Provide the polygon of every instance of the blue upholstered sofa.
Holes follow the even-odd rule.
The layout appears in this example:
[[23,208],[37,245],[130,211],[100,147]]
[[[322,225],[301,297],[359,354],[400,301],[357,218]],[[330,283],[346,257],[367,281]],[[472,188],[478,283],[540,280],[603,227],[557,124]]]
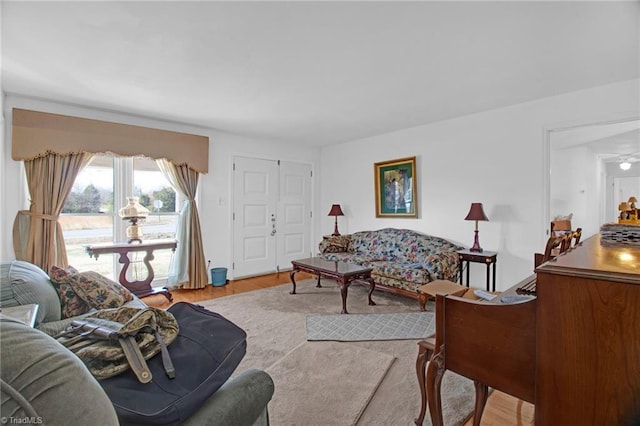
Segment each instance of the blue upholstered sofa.
[[444,280],[457,281],[460,265],[457,251],[464,248],[445,239],[406,229],[385,228],[378,230],[357,232],[350,234],[325,238],[319,245],[320,256],[328,260],[349,262],[373,268],[372,275],[377,289],[415,298],[419,301],[421,310],[425,310],[426,295],[417,291],[419,287],[434,280]]

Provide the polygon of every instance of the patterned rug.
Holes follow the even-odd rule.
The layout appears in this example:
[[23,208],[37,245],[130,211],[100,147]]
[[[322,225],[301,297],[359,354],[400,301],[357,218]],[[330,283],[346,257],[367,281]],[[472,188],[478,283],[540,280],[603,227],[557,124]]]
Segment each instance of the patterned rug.
[[306,316],[307,341],[362,341],[422,339],[433,333],[435,328],[434,316],[432,312],[409,312],[405,313],[355,314],[311,315]]

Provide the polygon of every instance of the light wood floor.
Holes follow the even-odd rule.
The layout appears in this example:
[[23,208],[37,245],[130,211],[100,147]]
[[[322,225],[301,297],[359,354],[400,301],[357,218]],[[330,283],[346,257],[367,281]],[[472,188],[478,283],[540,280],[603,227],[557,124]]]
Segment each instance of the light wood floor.
[[[172,290],[173,303],[181,301],[195,303],[199,301],[266,288],[280,284],[289,283],[289,271],[276,274],[272,274],[239,280],[231,281],[224,286],[217,287],[210,285],[203,289],[195,290]],[[489,397],[482,419],[482,426],[502,426],[507,425],[518,426],[533,425],[534,413],[533,405],[514,398],[501,392],[493,391]],[[155,295],[143,299],[148,305],[160,308],[168,308],[171,304],[163,295]],[[299,271],[296,275],[297,280],[312,278],[314,276]],[[469,419],[465,426],[473,426],[473,419]],[[416,380],[416,395],[419,399],[419,394]]]

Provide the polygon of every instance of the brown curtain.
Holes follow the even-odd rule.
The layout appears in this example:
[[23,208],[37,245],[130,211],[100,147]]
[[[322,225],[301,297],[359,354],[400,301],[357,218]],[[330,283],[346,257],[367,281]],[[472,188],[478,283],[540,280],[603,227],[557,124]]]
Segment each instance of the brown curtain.
[[58,219],[67,198],[72,189],[76,176],[92,160],[93,154],[87,153],[77,153],[61,155],[53,153],[46,153],[45,155],[23,161],[30,195],[30,207],[28,211],[24,210],[18,212],[14,224],[14,246],[16,258],[33,263],[48,272],[51,266],[68,266],[67,255],[62,232]]
[[179,285],[186,289],[195,289],[204,288],[208,283],[198,210],[195,202],[195,198],[199,177],[199,173],[185,164],[177,165],[165,159],[160,159],[155,161],[175,190],[187,198],[181,211],[176,236],[178,243],[177,248],[169,271],[168,282],[170,286]]

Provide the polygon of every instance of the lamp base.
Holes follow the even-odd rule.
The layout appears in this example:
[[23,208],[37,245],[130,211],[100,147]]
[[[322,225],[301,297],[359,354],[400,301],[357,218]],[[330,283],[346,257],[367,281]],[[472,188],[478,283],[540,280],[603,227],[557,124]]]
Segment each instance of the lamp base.
[[480,246],[479,242],[478,231],[479,230],[475,230],[474,233],[474,242],[473,246],[469,249],[469,251],[476,252],[482,252],[483,250]]
[[135,221],[131,220],[132,224],[128,227],[126,229],[126,234],[128,238],[128,243],[137,242],[142,242],[142,238],[141,240],[143,234],[142,229],[137,223],[137,218]]
[[333,234],[330,235],[334,236],[339,236],[341,235],[338,230],[337,217],[336,215],[335,220],[334,230]]

